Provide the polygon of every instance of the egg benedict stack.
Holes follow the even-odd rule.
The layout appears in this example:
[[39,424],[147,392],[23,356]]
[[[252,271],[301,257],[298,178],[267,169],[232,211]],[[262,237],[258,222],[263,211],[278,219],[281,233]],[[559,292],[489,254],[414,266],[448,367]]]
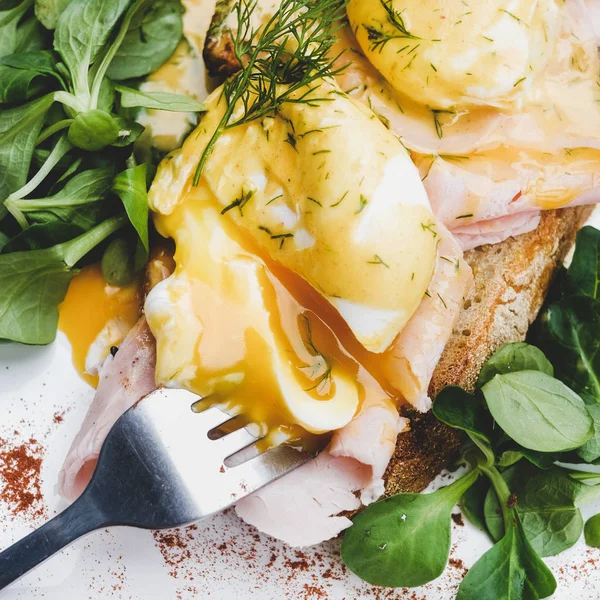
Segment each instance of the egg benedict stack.
[[[372,105],[411,150],[436,215],[456,235],[464,249],[499,241],[506,237],[534,229],[539,223],[541,210],[597,202],[600,164],[600,117],[598,78],[600,67],[592,15],[582,3],[548,0],[472,3],[431,1],[424,4],[397,0],[350,0],[347,10],[350,26],[365,58],[359,58],[341,75],[343,88],[352,87],[357,80],[367,81],[366,85],[351,92]],[[353,36],[346,35],[345,43],[353,45]]]
[[245,414],[264,431],[288,432],[296,439],[299,426],[316,434],[339,429],[351,421],[367,394],[394,395],[377,358],[391,347],[426,296],[435,269],[442,232],[438,230],[417,171],[404,147],[365,107],[347,97],[332,80],[321,79],[309,89],[301,89],[277,111],[221,135],[207,161],[197,187],[192,182],[199,159],[224,112],[224,99],[219,89],[208,100],[206,117],[181,148],[162,163],[149,197],[159,231],[176,242],[175,273],[151,292],[146,303],[146,318],[157,340],[157,384],[185,387]]
[[[218,48],[231,76],[206,99],[207,112],[182,146],[162,161],[149,195],[157,231],[176,242],[174,273],[153,288],[144,303],[148,337],[156,340],[155,385],[183,387],[243,418],[267,446],[287,442],[310,449],[328,441],[326,449],[312,462],[239,503],[237,511],[246,521],[294,545],[309,545],[333,536],[351,524],[338,514],[375,500],[384,492],[383,479],[399,433],[409,427],[398,408],[407,403],[422,411],[429,409],[428,385],[460,314],[472,305],[465,299],[473,278],[461,251],[535,229],[542,209],[596,201],[600,117],[596,100],[599,66],[594,37],[569,2],[523,0],[490,2],[387,0],[349,0],[346,7],[338,1],[262,0],[257,3],[219,2],[217,40],[214,27],[204,54]],[[464,360],[481,365],[492,341]],[[548,276],[536,272],[536,290],[547,285]],[[544,254],[545,263],[558,262],[557,248]],[[525,320],[538,310],[531,300]],[[513,341],[514,329],[501,339]]]

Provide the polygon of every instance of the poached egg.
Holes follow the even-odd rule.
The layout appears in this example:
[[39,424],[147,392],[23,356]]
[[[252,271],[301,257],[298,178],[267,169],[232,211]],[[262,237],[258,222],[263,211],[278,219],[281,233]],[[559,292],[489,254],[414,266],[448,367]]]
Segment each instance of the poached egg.
[[420,177],[405,148],[366,107],[348,98],[333,81],[322,81],[311,89],[297,91],[326,101],[287,103],[268,117],[228,129],[217,141],[197,186],[192,185],[196,166],[222,116],[225,106],[219,89],[208,98],[202,122],[182,146],[163,161],[148,195],[158,231],[176,242],[175,274],[155,287],[145,302],[146,317],[157,342],[157,384],[187,388],[259,425],[262,433],[296,440],[305,431],[317,434],[339,429],[351,421],[368,393],[389,397],[384,377],[377,377],[377,354],[387,349],[413,315],[427,291],[437,259],[438,233]]

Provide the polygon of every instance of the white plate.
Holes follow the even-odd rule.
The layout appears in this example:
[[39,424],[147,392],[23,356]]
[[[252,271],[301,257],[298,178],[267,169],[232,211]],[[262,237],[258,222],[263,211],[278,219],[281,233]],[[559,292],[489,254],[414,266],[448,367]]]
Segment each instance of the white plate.
[[[464,572],[489,546],[487,538],[473,527],[453,525],[451,563],[442,577],[427,586],[413,590],[388,590],[365,585],[341,566],[338,540],[302,552],[291,549],[245,525],[230,512],[198,524],[196,528],[158,534],[126,528],[116,528],[91,534],[0,594],[0,600],[80,600],[92,598],[184,600],[193,599],[229,600],[236,598],[263,600],[329,600],[382,599],[447,600],[453,598]],[[10,344],[0,344],[0,439],[4,439],[4,448],[20,444],[34,437],[43,448],[41,481],[45,507],[49,518],[66,506],[56,493],[56,480],[62,461],[93,396],[93,390],[79,378],[71,364],[69,344],[61,333],[57,342],[46,348],[27,347]],[[555,599],[600,599],[600,550],[587,548],[581,540],[577,546],[547,562],[557,577],[559,586]],[[43,522],[44,517],[13,516],[7,504],[0,502],[0,548],[5,548]],[[585,517],[600,511],[599,504],[585,511]],[[64,414],[63,422],[55,422],[55,416]]]

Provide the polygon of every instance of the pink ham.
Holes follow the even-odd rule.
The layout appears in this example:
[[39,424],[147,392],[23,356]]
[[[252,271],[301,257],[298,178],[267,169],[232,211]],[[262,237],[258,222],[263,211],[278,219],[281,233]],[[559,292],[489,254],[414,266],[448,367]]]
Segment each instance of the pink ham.
[[143,316],[123,341],[115,357],[109,356],[104,362],[100,370],[100,382],[92,403],[79,431],[72,444],[59,476],[59,491],[68,500],[73,501],[83,492],[93,473],[101,447],[110,429],[122,414],[144,396],[155,389],[154,372],[156,357],[154,339]]
[[[396,92],[364,55],[349,26],[338,31],[338,41],[332,50],[336,55],[340,55],[336,66],[345,67],[336,77],[337,84],[352,98],[368,106],[402,142],[409,150],[427,155],[465,155],[497,148],[501,146],[547,152],[555,152],[578,147],[600,148],[600,140],[596,137],[579,132],[570,132],[567,126],[550,134],[544,124],[544,115],[537,112],[521,112],[513,113],[500,111],[493,107],[483,107],[479,110],[459,112],[453,119],[447,119],[443,127],[443,136],[439,135],[432,112],[425,106],[415,107]],[[600,0],[567,0],[571,21],[565,21],[565,27],[581,40],[600,39]]]
[[[351,423],[335,433],[328,448],[311,461],[285,477],[269,485],[239,502],[236,507],[237,514],[245,521],[262,531],[295,547],[310,546],[332,538],[351,525],[352,521],[339,513],[358,509],[362,502],[367,503],[380,497],[383,492],[382,476],[394,451],[396,438],[399,432],[405,429],[407,421],[399,416],[396,408],[390,401],[369,399],[364,402],[359,413]],[[356,492],[361,492],[361,499],[357,498]]]
[[472,271],[463,258],[462,250],[447,229],[438,223],[437,227],[441,240],[438,249],[438,259],[434,275],[428,289],[428,295],[424,298],[416,312],[391,347],[384,355],[383,369],[391,384],[402,393],[404,398],[421,411],[427,411],[432,406],[427,394],[428,387],[435,368],[457,321],[466,295],[472,283]]
[[481,148],[485,139],[492,135],[499,127],[501,116],[490,111],[471,118],[466,126],[440,138],[435,127],[432,113],[426,109],[416,112],[410,112],[400,107],[400,102],[394,89],[379,73],[365,56],[348,25],[337,33],[339,40],[333,48],[332,53],[341,55],[336,66],[345,68],[336,76],[336,80],[342,90],[347,91],[350,97],[368,106],[409,149],[426,154],[466,154]]
[[[516,166],[497,160],[468,159],[463,161],[451,161],[438,157],[433,160],[424,158],[418,160],[424,183],[434,214],[455,236],[464,251],[485,244],[499,243],[509,237],[532,231],[539,224],[541,208],[573,206],[597,203],[600,199],[600,176],[593,172],[574,174],[549,170],[544,172],[523,162]],[[571,190],[574,196],[572,200],[565,203],[557,202],[553,198],[561,198],[566,190]],[[544,200],[546,204],[542,207],[535,200]]]
[[578,38],[582,40],[594,38],[597,44],[600,45],[600,0],[566,0],[566,5],[570,15],[575,23]]
[[508,215],[485,221],[476,222],[465,226],[454,229],[453,233],[460,247],[465,251],[487,244],[494,244],[499,243],[510,237],[514,237],[535,230],[539,225],[541,218],[541,211],[532,210],[532,211]]

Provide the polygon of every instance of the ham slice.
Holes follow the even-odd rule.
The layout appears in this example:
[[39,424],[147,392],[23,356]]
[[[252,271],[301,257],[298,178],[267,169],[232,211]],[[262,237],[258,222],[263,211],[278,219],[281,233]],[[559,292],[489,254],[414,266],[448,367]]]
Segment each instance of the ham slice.
[[[594,99],[584,84],[571,94],[582,101],[574,107],[562,106],[563,116],[549,124],[546,110],[541,110],[535,103],[515,112],[500,111],[491,107],[459,112],[443,121],[443,135],[439,135],[431,111],[402,98],[365,57],[349,27],[340,29],[334,51],[336,55],[347,49],[338,60],[338,65],[347,67],[336,77],[340,86],[354,99],[368,105],[412,153],[424,179],[424,184],[435,214],[456,236],[464,250],[484,244],[501,242],[509,237],[531,231],[539,224],[540,210],[587,203],[584,192],[599,187],[597,164],[579,164],[577,174],[568,175],[571,162],[553,164],[543,155],[556,154],[561,157],[574,148],[600,148],[595,117],[589,124],[582,120],[581,114],[595,109]],[[566,0],[561,26],[561,39],[578,39],[578,51],[585,50],[590,58],[600,41],[600,0]],[[555,82],[568,76],[574,60],[570,58],[571,48],[563,45],[556,52],[539,86],[550,107],[561,98],[562,90]],[[571,198],[562,198],[562,204],[552,199],[552,194],[572,190]],[[508,148],[515,164],[508,163],[502,154]]]
[[578,38],[584,40],[592,38],[600,45],[600,0],[566,0],[566,6],[575,25]]
[[68,500],[73,501],[81,494],[87,485],[95,468],[101,447],[110,429],[122,414],[143,397],[155,389],[154,373],[156,359],[154,339],[143,316],[126,337],[115,356],[108,355],[99,371],[100,379],[94,399],[77,435],[72,444],[59,475],[59,491]]
[[535,230],[539,225],[541,218],[541,211],[537,210],[509,215],[485,221],[477,222],[453,230],[454,236],[461,248],[465,251],[487,244],[494,244],[499,243],[510,237],[514,237]]
[[600,176],[594,172],[569,173],[551,168],[545,169],[523,159],[513,165],[501,160],[476,158],[460,161],[421,157],[417,160],[434,214],[456,237],[463,251],[488,243],[498,243],[510,237],[531,231],[538,226],[542,209],[597,203],[600,199]]
[[237,503],[236,512],[242,519],[262,531],[295,547],[310,546],[332,538],[351,525],[352,521],[339,513],[359,509],[362,503],[369,503],[382,495],[384,488],[382,477],[394,451],[397,434],[407,428],[407,421],[399,416],[396,408],[389,400],[367,399],[358,414],[350,424],[335,433],[328,448],[311,461],[293,472]]
[[441,238],[438,248],[438,259],[435,272],[428,289],[428,293],[407,325],[384,355],[383,369],[391,384],[402,393],[402,396],[420,411],[428,411],[431,407],[431,401],[426,393],[435,368],[457,321],[466,295],[472,283],[472,270],[464,260],[462,251],[453,236],[444,226],[438,223],[437,230]]
[[[571,132],[568,125],[548,130],[545,124],[545,115],[543,111],[528,109],[522,112],[505,112],[492,107],[481,107],[477,110],[464,110],[443,119],[443,136],[439,134],[432,111],[424,105],[420,106],[406,100],[383,77],[365,56],[349,26],[339,29],[332,54],[339,56],[336,66],[345,68],[336,77],[338,84],[352,98],[368,106],[401,141],[409,150],[428,155],[465,155],[501,147],[552,152],[561,151],[565,148],[587,147],[600,149],[600,140],[585,129],[577,128]],[[600,42],[600,0],[567,0],[567,10],[563,19],[564,36],[574,35],[581,41]],[[554,57],[556,63],[549,71],[555,77],[560,74],[552,71],[562,69],[559,58]]]
[[501,120],[500,114],[488,110],[475,116],[464,118],[460,127],[454,128],[451,134],[439,138],[431,111],[425,108],[403,106],[404,101],[400,99],[394,89],[381,75],[364,55],[349,26],[345,26],[336,33],[338,40],[332,49],[332,55],[340,56],[335,67],[345,67],[336,77],[337,82],[342,90],[346,91],[350,97],[368,106],[403,143],[408,149],[427,154],[466,154],[481,148],[499,127]]

